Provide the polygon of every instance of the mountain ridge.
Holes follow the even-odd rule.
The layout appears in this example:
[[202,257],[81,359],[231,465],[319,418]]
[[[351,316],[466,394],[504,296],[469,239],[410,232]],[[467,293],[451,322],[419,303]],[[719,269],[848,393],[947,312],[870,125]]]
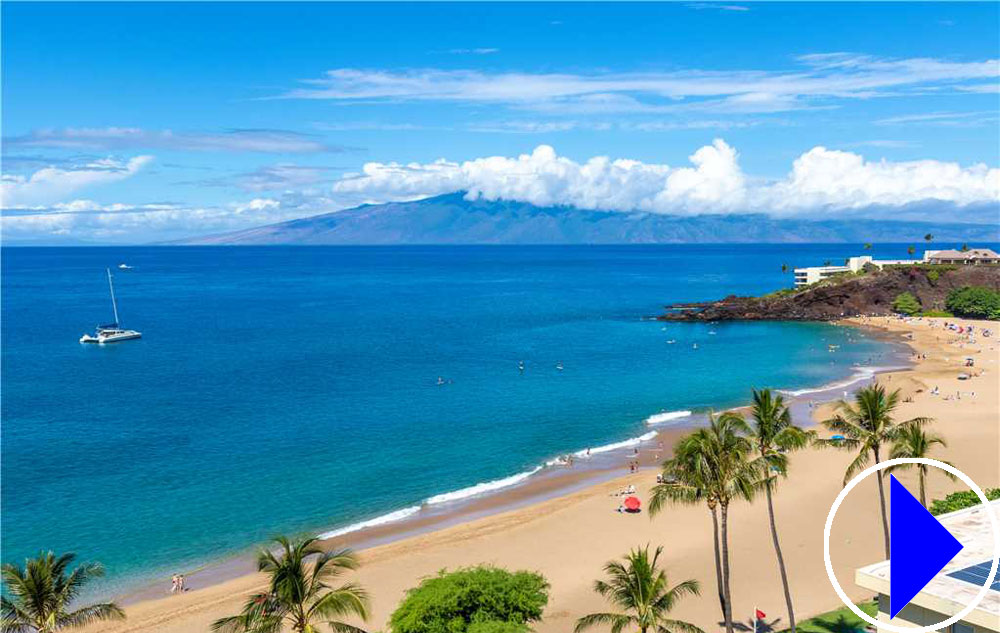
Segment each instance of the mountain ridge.
[[876,242],[917,241],[929,232],[942,241],[999,241],[1000,230],[992,224],[869,219],[859,218],[815,220],[773,217],[757,213],[683,216],[652,213],[591,210],[565,206],[537,206],[523,201],[467,199],[462,191],[413,201],[373,204],[237,231],[180,240],[174,244],[229,245],[295,244],[328,245],[429,244],[511,244],[734,243]]

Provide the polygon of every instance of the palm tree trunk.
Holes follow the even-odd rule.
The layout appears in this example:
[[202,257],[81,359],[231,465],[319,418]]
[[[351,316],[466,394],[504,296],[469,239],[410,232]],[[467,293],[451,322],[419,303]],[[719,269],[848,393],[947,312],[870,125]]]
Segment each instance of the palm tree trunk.
[[[885,497],[884,486],[882,475],[882,470],[876,472],[880,505],[881,517],[883,529],[885,555],[886,559],[890,559],[890,536]],[[878,448],[873,449],[875,461],[877,464],[880,460]]]
[[793,608],[785,566],[777,532],[772,500],[771,482],[769,480],[765,488],[770,527],[773,542],[784,592],[791,632],[796,633],[796,625]]
[[918,476],[919,488],[920,502],[926,509],[927,505],[926,498],[925,483],[926,471],[924,465],[918,465]]
[[713,539],[718,595],[720,603],[720,607],[724,620],[726,611],[726,600],[723,587],[724,587],[720,554],[719,529],[718,515],[716,507],[712,507],[711,511],[713,523]]
[[732,614],[730,583],[730,573],[728,543],[728,504],[721,504],[721,538],[723,581],[725,602],[724,619],[727,633],[734,633]]

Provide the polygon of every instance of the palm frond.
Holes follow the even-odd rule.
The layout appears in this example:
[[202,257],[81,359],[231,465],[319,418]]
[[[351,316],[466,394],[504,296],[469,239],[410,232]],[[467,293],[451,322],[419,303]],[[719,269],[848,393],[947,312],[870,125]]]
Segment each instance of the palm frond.
[[612,633],[618,633],[628,625],[637,621],[635,617],[613,613],[592,613],[584,616],[578,619],[573,633],[579,633],[594,626],[601,625],[610,625]]

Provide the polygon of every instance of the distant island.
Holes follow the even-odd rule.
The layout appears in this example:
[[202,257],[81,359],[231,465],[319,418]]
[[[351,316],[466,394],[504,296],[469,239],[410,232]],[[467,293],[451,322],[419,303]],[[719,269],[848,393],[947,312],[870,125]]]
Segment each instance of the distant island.
[[279,244],[329,245],[426,244],[643,244],[666,243],[836,243],[897,242],[931,233],[940,241],[997,242],[1000,238],[1000,230],[995,224],[957,223],[952,213],[940,214],[946,220],[939,223],[865,219],[855,215],[842,219],[814,220],[790,218],[775,218],[762,214],[699,215],[693,216],[638,212],[597,211],[565,206],[540,207],[523,201],[468,199],[463,191],[413,201],[373,204],[235,232],[186,239],[174,243],[206,245],[256,245]]
[[973,249],[977,256],[963,260],[959,251],[928,251],[934,254],[925,261],[906,263],[873,261],[870,257],[852,257],[844,267],[830,266],[795,270],[797,277],[838,268],[817,282],[780,290],[760,297],[728,296],[718,301],[672,304],[659,319],[669,321],[796,320],[827,321],[850,317],[895,314],[937,316],[956,316],[1000,321],[1000,256],[988,249]]

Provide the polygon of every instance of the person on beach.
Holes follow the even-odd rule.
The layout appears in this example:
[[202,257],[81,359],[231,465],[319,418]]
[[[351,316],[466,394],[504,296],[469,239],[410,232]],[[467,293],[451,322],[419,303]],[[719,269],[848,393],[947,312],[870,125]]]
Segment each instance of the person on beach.
[[170,592],[172,593],[176,593],[178,589],[178,575],[174,574],[171,579],[171,588]]
[[183,593],[185,591],[184,582],[184,576],[182,575],[178,575],[177,578],[177,589],[179,593]]

